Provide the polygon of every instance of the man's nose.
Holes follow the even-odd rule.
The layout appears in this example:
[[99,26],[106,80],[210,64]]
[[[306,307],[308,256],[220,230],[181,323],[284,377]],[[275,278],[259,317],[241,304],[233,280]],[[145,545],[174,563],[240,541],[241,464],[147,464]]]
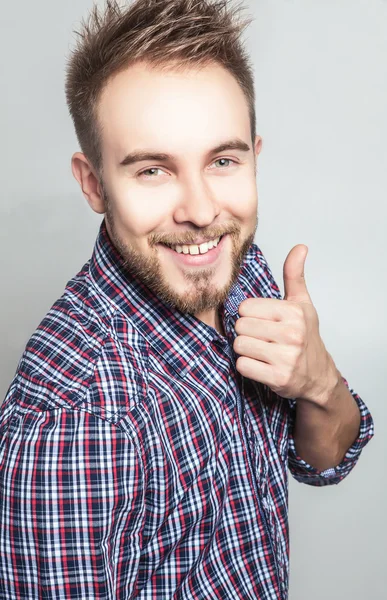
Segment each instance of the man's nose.
[[174,220],[179,223],[190,222],[201,228],[205,227],[211,224],[220,212],[220,207],[214,191],[210,187],[207,181],[205,181],[204,177],[199,175],[183,182],[178,203],[176,205],[174,215]]

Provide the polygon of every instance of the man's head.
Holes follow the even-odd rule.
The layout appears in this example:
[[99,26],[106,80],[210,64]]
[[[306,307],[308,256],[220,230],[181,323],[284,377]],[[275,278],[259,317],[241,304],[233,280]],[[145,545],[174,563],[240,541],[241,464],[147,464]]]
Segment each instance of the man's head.
[[[113,243],[126,260],[126,266],[163,300],[183,311],[196,315],[218,307],[226,298],[254,236],[257,225],[256,158],[262,141],[255,134],[254,88],[251,69],[239,39],[244,24],[237,23],[226,2],[211,2],[207,0],[138,0],[124,9],[109,0],[103,18],[95,9],[82,34],[82,40],[69,62],[66,86],[66,95],[82,152],[74,154],[72,161],[73,172],[93,210],[106,216],[107,228]],[[206,250],[185,246],[213,239],[223,235],[218,248]],[[177,251],[165,245],[184,246]]]

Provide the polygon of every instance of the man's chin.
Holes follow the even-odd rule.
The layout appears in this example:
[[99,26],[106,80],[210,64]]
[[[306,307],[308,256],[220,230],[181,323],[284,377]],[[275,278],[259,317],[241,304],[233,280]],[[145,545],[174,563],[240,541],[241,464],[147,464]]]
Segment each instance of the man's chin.
[[227,297],[228,294],[219,292],[215,293],[209,293],[206,291],[199,297],[197,293],[190,297],[189,295],[181,296],[172,296],[174,295],[165,296],[158,294],[159,298],[172,308],[180,311],[180,312],[194,315],[206,311],[218,309],[223,303]]
[[209,310],[217,309],[226,300],[233,282],[230,279],[230,273],[226,281],[217,281],[219,278],[217,273],[210,277],[204,278],[196,277],[196,280],[184,280],[178,288],[168,284],[166,280],[163,282],[159,281],[157,285],[152,287],[157,296],[171,307],[176,309],[184,313],[194,314]]

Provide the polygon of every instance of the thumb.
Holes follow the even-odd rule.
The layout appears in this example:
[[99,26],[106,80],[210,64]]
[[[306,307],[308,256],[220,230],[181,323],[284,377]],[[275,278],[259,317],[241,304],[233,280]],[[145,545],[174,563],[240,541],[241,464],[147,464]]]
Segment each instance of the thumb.
[[300,302],[313,303],[308,292],[304,276],[305,263],[308,252],[308,247],[303,244],[297,244],[289,253],[285,261],[283,269],[283,275],[285,295],[283,299],[293,301]]

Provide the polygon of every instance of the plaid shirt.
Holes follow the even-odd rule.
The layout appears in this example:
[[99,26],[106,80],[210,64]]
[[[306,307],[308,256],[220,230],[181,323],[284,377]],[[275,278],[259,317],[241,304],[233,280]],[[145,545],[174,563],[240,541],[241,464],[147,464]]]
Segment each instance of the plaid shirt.
[[293,436],[296,400],[280,398],[266,386],[243,377],[236,371],[233,344],[239,302],[250,296],[282,298],[259,246],[252,243],[237,280],[220,312],[227,338],[193,316],[170,308],[141,283],[126,272],[102,222],[91,258],[68,284],[28,341],[0,411],[0,599],[5,600],[35,599],[126,600],[133,598],[165,600],[234,599],[286,600],[287,596],[289,559],[288,518],[288,468],[297,481],[316,486],[336,484],[349,474],[373,433],[373,418],[360,397],[351,389],[362,415],[359,435],[340,465],[320,473],[296,454]]

